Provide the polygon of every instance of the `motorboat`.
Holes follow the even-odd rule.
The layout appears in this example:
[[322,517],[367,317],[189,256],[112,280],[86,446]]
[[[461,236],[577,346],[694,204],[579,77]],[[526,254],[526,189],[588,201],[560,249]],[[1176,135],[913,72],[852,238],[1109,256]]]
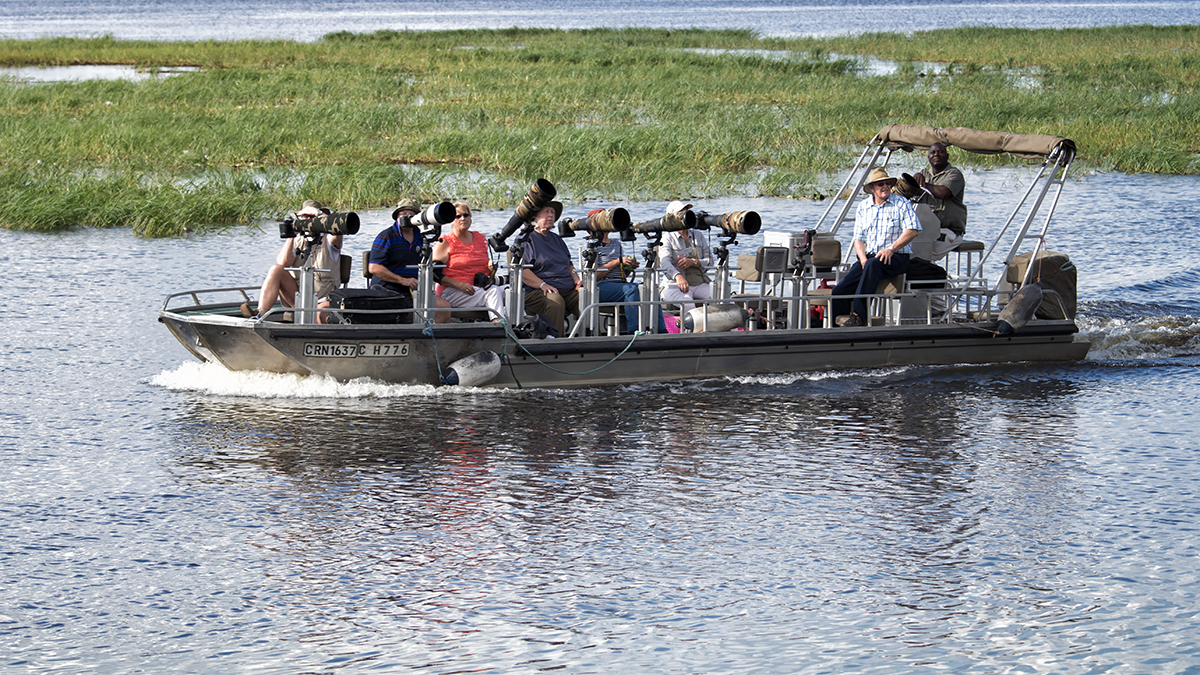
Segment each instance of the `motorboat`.
[[[756,235],[763,223],[754,211],[713,215],[688,211],[634,224],[625,209],[613,209],[588,219],[563,219],[557,226],[564,237],[602,227],[628,241],[645,238],[638,303],[599,303],[592,240],[580,247],[580,313],[570,318],[566,335],[548,338],[530,331],[520,284],[509,284],[505,316],[455,309],[450,323],[435,323],[434,262],[425,254],[412,307],[395,310],[341,308],[317,309],[312,289],[313,268],[308,262],[293,270],[300,281],[295,308],[271,307],[260,316],[245,319],[240,307],[254,304],[257,287],[217,288],[172,293],[163,301],[158,318],[194,357],[237,371],[253,370],[333,377],[341,382],[364,378],[391,383],[500,387],[573,387],[801,371],[900,366],[1079,360],[1091,346],[1076,335],[1076,269],[1065,254],[1049,249],[1050,226],[1076,152],[1075,143],[1063,137],[893,124],[880,130],[858,157],[838,193],[811,229],[800,232],[763,231],[761,247],[733,258],[738,235]],[[854,259],[851,248],[840,243],[853,226],[855,205],[872,168],[887,167],[900,152],[927,150],[934,142],[975,154],[1008,154],[1041,162],[992,242],[962,241],[933,275],[903,275],[886,280],[868,298],[871,316],[864,326],[838,327],[830,311],[830,291]],[[686,228],[715,231],[712,297],[687,312],[660,297],[661,268],[655,252],[664,232]],[[517,245],[537,211],[557,194],[549,180],[538,179],[503,230],[488,238],[504,276],[519,280],[524,265]],[[936,217],[926,204],[917,204],[923,232],[913,244],[915,258],[927,258],[940,227]],[[431,207],[418,227],[429,249],[440,234],[439,216]],[[620,328],[624,305],[637,304],[640,326]],[[662,333],[656,328],[659,311],[681,330]],[[349,283],[350,256],[341,257],[342,285]]]

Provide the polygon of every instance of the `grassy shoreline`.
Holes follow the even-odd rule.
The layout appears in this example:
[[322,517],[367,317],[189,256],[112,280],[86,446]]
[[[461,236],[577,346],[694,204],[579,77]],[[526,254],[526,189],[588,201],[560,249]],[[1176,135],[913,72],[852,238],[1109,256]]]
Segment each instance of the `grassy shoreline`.
[[[1102,170],[1200,174],[1199,26],[1140,26],[1073,30],[966,28],[914,34],[792,39],[762,38],[748,31],[656,30],[491,30],[331,34],[316,43],[269,41],[167,43],[67,38],[0,42],[0,65],[128,64],[142,67],[199,66],[202,71],[147,82],[105,81],[4,86],[0,132],[0,228],[49,231],[81,226],[125,226],[146,237],[225,227],[281,215],[308,196],[348,209],[385,206],[404,194],[422,199],[467,198],[485,208],[512,207],[532,178],[547,177],[572,200],[620,195],[632,199],[698,198],[733,194],[820,195],[832,188],[829,177],[851,161],[851,153],[886,123],[909,123],[1056,134],[1075,139],[1085,166]],[[899,68],[886,75],[863,74],[852,55],[894,60]],[[926,62],[947,64],[935,72]]]

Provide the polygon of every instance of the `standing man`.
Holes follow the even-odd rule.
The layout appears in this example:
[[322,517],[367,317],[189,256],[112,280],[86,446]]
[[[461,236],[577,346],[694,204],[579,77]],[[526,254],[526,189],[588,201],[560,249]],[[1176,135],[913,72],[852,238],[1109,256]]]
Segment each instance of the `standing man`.
[[882,279],[906,273],[911,252],[910,242],[922,231],[915,212],[909,200],[891,192],[897,179],[889,177],[883,168],[875,168],[870,173],[864,190],[870,197],[861,201],[857,207],[852,245],[857,259],[850,269],[832,291],[831,308],[839,326],[868,326],[867,298],[856,298],[852,301],[836,299],[841,295],[873,295]]
[[931,145],[928,154],[929,166],[913,177],[918,187],[925,189],[914,202],[930,204],[941,225],[941,232],[939,238],[933,245],[933,262],[942,259],[962,241],[965,234],[967,215],[967,209],[963,201],[965,186],[965,180],[961,171],[949,163],[947,147],[939,142]]

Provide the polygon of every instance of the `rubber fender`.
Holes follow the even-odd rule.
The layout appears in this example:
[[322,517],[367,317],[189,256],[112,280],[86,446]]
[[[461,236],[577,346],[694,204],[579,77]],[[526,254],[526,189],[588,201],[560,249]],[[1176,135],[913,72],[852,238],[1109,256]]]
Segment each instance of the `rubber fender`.
[[1012,297],[999,317],[998,336],[1004,336],[1016,333],[1031,319],[1042,301],[1043,293],[1040,284],[1033,283],[1023,287],[1016,293]]
[[720,304],[697,307],[689,311],[683,321],[684,330],[688,332],[725,332],[744,326],[749,317],[749,313],[744,309],[734,304]]
[[452,363],[442,377],[442,384],[474,387],[489,383],[497,376],[501,368],[501,359],[495,352],[484,350],[467,356]]

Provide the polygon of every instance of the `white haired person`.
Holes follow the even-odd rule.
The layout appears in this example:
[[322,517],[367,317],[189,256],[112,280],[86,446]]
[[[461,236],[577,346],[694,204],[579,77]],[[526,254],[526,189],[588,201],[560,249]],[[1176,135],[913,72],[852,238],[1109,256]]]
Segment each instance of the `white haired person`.
[[[706,237],[690,229],[664,233],[658,256],[663,273],[661,296],[663,301],[680,304],[685,314],[695,307],[694,300],[711,299],[711,279],[705,270],[713,264],[711,248]],[[667,214],[681,214],[694,206],[677,200],[670,203],[667,208]]]
[[[299,254],[309,246],[309,238],[294,236],[285,240],[276,258],[276,262],[269,270],[261,287],[256,311],[252,311],[247,303],[241,305],[241,314],[247,318],[260,318],[279,301],[285,308],[294,308],[298,289],[297,274],[288,272],[286,268],[298,267]],[[314,273],[314,284],[319,308],[330,307],[329,294],[338,287],[340,280],[340,258],[343,239],[341,235],[318,234],[313,237],[309,255],[314,256],[312,264],[318,271]],[[307,200],[295,215],[301,219],[330,214],[330,210],[314,200]],[[317,313],[317,323],[324,323],[326,313]]]

